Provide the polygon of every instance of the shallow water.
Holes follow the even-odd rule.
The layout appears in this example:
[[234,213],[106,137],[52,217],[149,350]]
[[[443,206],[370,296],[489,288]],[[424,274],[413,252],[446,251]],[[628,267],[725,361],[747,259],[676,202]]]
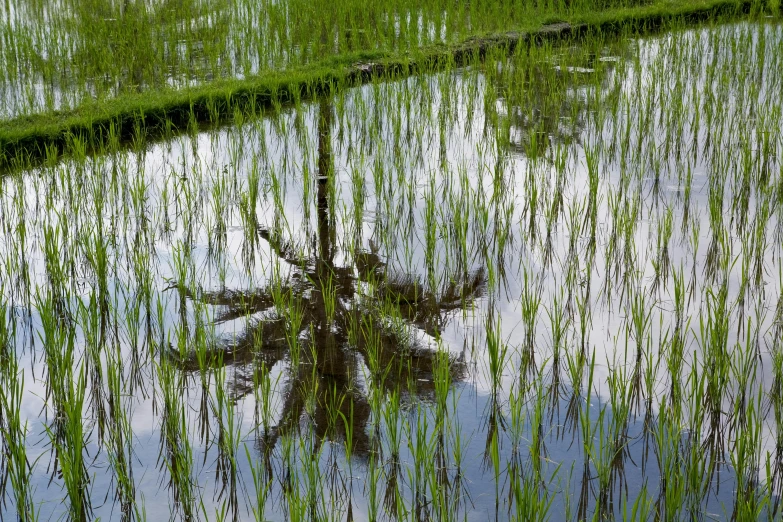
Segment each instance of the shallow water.
[[279,0],[248,1],[244,0],[157,0],[153,1],[125,0],[9,0],[0,4],[0,116],[4,119],[56,110],[69,110],[97,99],[105,101],[122,95],[192,87],[222,78],[243,78],[320,61],[346,53],[382,51],[408,52],[432,44],[453,43],[475,34],[538,25],[541,20],[563,11],[561,6],[446,3],[439,1],[389,0],[379,3]]
[[[780,83],[782,33],[779,24],[742,23],[617,43],[588,42],[580,48],[537,49],[487,66],[374,84],[233,127],[183,136],[139,150],[69,161],[2,179],[0,281],[9,328],[7,348],[25,379],[19,417],[27,424],[26,455],[32,466],[32,500],[41,520],[68,516],[69,499],[52,445],[60,442],[60,376],[74,380],[83,367],[86,381],[82,414],[90,515],[96,518],[187,518],[253,520],[259,497],[255,476],[271,482],[261,518],[373,519],[373,513],[404,518],[531,519],[529,495],[550,509],[538,515],[554,520],[629,515],[635,502],[673,518],[731,518],[739,490],[777,497],[780,488],[776,383],[779,376],[780,253],[779,186],[783,186]],[[135,506],[115,500],[117,455],[124,454],[132,472]],[[702,490],[675,497],[676,478],[701,468]],[[187,481],[171,480],[177,457],[191,453]],[[57,354],[71,349],[73,374],[54,372]],[[16,505],[9,490],[1,512],[15,519]],[[2,383],[14,382],[13,365],[5,362]],[[734,444],[755,428],[750,447]],[[125,433],[125,444],[116,449],[112,433]],[[110,368],[120,376],[114,396]],[[716,374],[717,395],[706,390]]]

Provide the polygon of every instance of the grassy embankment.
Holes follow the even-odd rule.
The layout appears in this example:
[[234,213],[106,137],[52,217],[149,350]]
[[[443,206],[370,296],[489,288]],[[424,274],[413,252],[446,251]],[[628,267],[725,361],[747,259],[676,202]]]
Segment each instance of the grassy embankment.
[[0,169],[20,167],[45,158],[51,159],[67,153],[74,143],[91,148],[117,141],[137,141],[156,136],[167,135],[197,124],[224,122],[298,99],[313,97],[328,91],[360,84],[380,75],[398,76],[460,64],[477,54],[483,55],[487,50],[506,46],[512,49],[520,43],[554,41],[579,37],[589,33],[643,32],[655,29],[672,22],[699,22],[737,16],[765,9],[777,10],[777,3],[748,0],[693,0],[683,1],[663,0],[639,7],[612,8],[600,11],[582,12],[566,17],[553,17],[535,26],[519,27],[513,32],[478,34],[455,45],[429,45],[412,52],[363,51],[332,56],[314,63],[239,79],[221,79],[184,89],[154,89],[81,104],[75,109],[18,116],[0,123]]

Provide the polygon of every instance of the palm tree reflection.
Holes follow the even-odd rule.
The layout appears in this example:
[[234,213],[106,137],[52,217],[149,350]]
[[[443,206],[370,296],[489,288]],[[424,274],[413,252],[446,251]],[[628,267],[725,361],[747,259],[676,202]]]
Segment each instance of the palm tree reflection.
[[[214,347],[208,358],[212,365],[233,367],[232,394],[237,399],[253,393],[260,380],[259,372],[267,372],[278,363],[288,363],[287,383],[279,422],[263,435],[262,446],[272,448],[281,434],[297,429],[305,417],[313,429],[318,444],[326,438],[341,440],[347,435],[345,422],[334,422],[334,418],[352,419],[353,450],[356,455],[366,456],[370,449],[369,421],[370,413],[368,398],[360,383],[368,367],[372,384],[387,392],[398,389],[426,398],[434,393],[433,372],[439,352],[416,341],[410,329],[417,329],[431,338],[438,335],[451,311],[458,310],[484,292],[487,279],[481,270],[450,282],[436,292],[426,290],[418,276],[392,273],[376,251],[355,250],[352,264],[343,267],[334,261],[337,251],[335,218],[330,199],[333,167],[331,147],[332,109],[328,101],[320,101],[318,120],[318,154],[316,255],[303,259],[294,247],[272,231],[262,229],[258,233],[278,258],[292,267],[294,273],[288,280],[273,282],[269,287],[250,291],[226,290],[189,294],[190,298],[220,309],[214,322],[222,323],[249,316],[260,317],[233,340]],[[450,365],[452,382],[465,378],[466,367],[463,361],[453,360]],[[196,372],[201,368],[195,354],[178,362],[185,371]],[[278,306],[282,294],[297,311],[295,322]],[[359,296],[359,285],[372,287],[371,297]],[[292,336],[298,340],[299,349],[293,354],[291,348]],[[292,358],[298,358],[298,364],[290,364]]]

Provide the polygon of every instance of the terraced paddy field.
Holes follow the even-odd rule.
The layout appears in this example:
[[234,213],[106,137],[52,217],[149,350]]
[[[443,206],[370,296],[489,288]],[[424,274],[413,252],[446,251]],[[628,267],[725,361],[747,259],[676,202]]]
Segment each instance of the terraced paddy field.
[[691,14],[710,9],[778,8],[777,1],[689,0],[524,0],[512,2],[493,0],[470,2],[443,0],[378,0],[373,2],[314,0],[3,0],[0,7],[0,119],[75,108],[92,101],[101,102],[138,93],[150,93],[156,98],[173,89],[184,90],[223,80],[249,79],[307,65],[329,65],[370,56],[415,56],[428,47],[451,45],[472,37],[513,30],[534,29],[545,23],[619,20],[642,13],[651,18],[679,11]]
[[10,520],[780,520],[783,483],[783,161],[783,29],[778,18],[760,15],[721,24],[673,25],[643,36],[589,35],[574,41],[492,49],[459,67],[440,67],[408,77],[393,75],[248,112],[237,110],[229,125],[193,124],[158,141],[112,136],[99,146],[72,137],[66,157],[47,156],[5,172],[0,181],[0,478],[0,514]]

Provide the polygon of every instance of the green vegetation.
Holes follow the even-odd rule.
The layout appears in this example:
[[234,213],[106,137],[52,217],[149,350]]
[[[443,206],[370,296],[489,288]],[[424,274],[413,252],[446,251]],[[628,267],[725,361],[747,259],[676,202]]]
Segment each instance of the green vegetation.
[[367,51],[404,53],[435,44],[453,44],[471,36],[520,28],[531,29],[550,22],[610,8],[634,7],[644,3],[637,0],[563,0],[508,2],[493,1],[458,4],[437,0],[391,0],[369,3],[352,0],[341,2],[292,0],[287,2],[235,0],[165,0],[144,3],[132,0],[59,0],[55,2],[9,0],[0,6],[0,40],[4,42],[0,66],[2,83],[7,90],[0,114],[11,116],[77,106],[86,100],[112,98],[122,94],[168,88],[190,87],[223,78],[249,77],[318,62],[329,57]]
[[[355,4],[263,4],[266,18],[251,25],[251,4],[64,2],[66,15],[35,1],[4,4],[4,60],[29,59],[42,42],[62,38],[38,72],[4,71],[17,87],[41,74],[52,84],[48,102],[30,102],[1,132],[17,141],[0,185],[0,514],[1,520],[239,521],[450,520],[783,520],[783,104],[783,25],[771,14],[776,6],[722,1],[612,5],[595,1],[455,4],[389,2],[361,10]],[[105,79],[93,104],[80,105],[97,75]],[[52,35],[31,30],[25,48],[20,38],[37,20],[49,21]],[[184,46],[171,54],[144,51],[173,39]],[[56,108],[63,86],[72,96],[61,113],[32,113]],[[82,64],[54,82],[62,60]],[[121,60],[115,63],[95,44],[101,38]],[[127,74],[141,92],[126,92]]]
[[[365,30],[355,16],[368,10],[342,2],[317,11],[334,17],[334,24],[325,24],[318,44],[311,41],[315,36],[309,23],[274,13],[278,9],[307,13],[312,7],[265,5],[262,14],[283,24],[263,25],[268,30],[247,34],[247,28],[256,26],[247,19],[261,7],[236,4],[219,9],[210,2],[155,6],[143,9],[132,2],[95,6],[82,0],[67,3],[79,19],[57,19],[49,10],[26,3],[22,6],[5,5],[10,15],[2,29],[8,45],[0,70],[6,70],[2,92],[8,93],[0,113],[9,119],[0,124],[0,168],[23,165],[29,161],[69,152],[75,137],[95,148],[115,139],[153,138],[205,122],[229,121],[280,104],[352,86],[379,75],[400,75],[463,64],[491,48],[513,48],[522,41],[570,38],[592,32],[604,33],[644,31],[674,21],[696,21],[745,13],[752,9],[770,9],[764,2],[745,0],[718,0],[660,1],[638,5],[636,1],[597,3],[593,0],[562,2],[512,4],[483,2],[466,10],[451,10],[439,5],[372,5],[380,12],[367,14],[373,20],[410,16],[419,13],[418,29],[403,31],[398,23],[391,36],[357,44],[350,34],[386,35],[393,28],[378,26]],[[56,26],[56,31],[29,32],[30,20],[21,21],[20,14],[29,14],[43,27]],[[289,60],[272,57],[286,38],[291,38]],[[63,41],[81,42],[85,49],[68,49],[59,44]],[[285,38],[277,33],[281,28],[309,27],[301,33],[285,30]],[[425,28],[433,25],[444,27],[439,37]],[[315,56],[300,56],[298,50],[319,49]],[[323,41],[344,42],[333,50]],[[198,35],[214,39],[207,47]],[[189,19],[193,28],[180,35]],[[138,36],[154,29],[148,40]],[[259,34],[273,42],[258,42]],[[338,32],[329,37],[327,26]],[[568,23],[546,24],[567,19]],[[36,64],[30,70],[23,64]],[[116,39],[116,45],[104,45]]]

